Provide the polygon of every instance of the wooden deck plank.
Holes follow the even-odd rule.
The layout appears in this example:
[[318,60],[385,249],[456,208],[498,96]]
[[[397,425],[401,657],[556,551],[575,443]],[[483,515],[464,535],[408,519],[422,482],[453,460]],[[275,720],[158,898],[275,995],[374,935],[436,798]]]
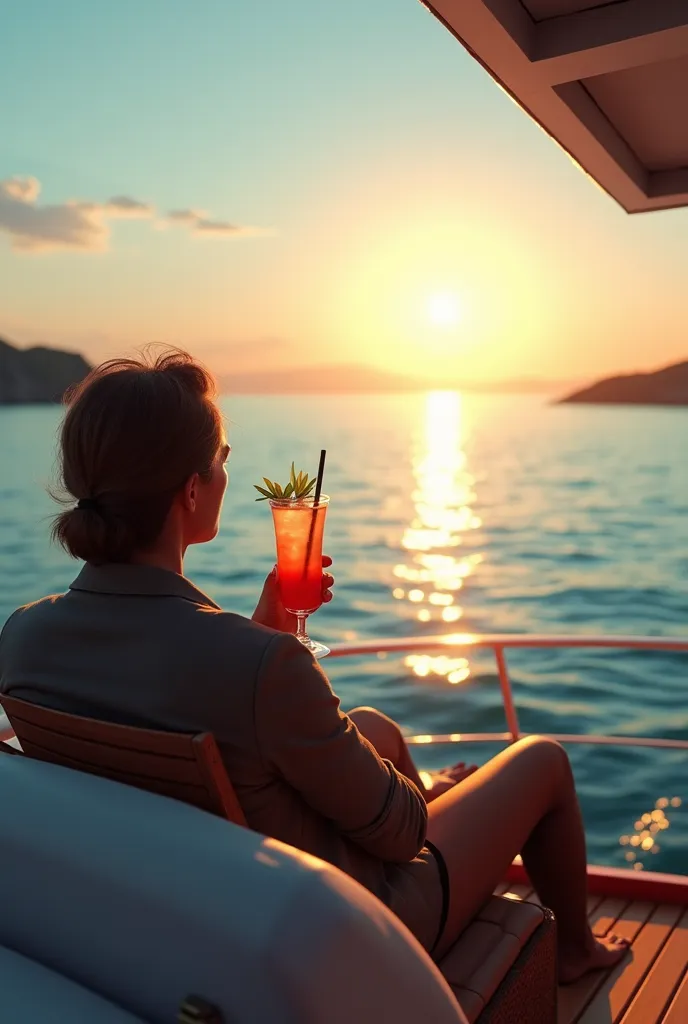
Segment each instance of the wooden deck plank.
[[[597,991],[604,984],[607,974],[600,972],[596,972],[585,976],[573,985],[559,986],[558,1024],[574,1024],[578,1021]],[[624,908],[622,919],[614,918],[614,932],[633,941],[655,908],[654,904],[647,902],[633,902]],[[605,899],[590,917],[592,926],[598,921],[611,916],[611,900]],[[609,1024],[609,1017],[605,1023]]]
[[616,898],[603,898],[589,917],[594,935],[598,937],[604,937],[620,917],[628,904],[628,901]]
[[[682,907],[664,904],[656,908],[650,917],[637,933],[634,939],[630,956],[626,956],[616,968],[604,977],[603,983],[596,992],[593,999],[579,1019],[581,1024],[617,1024],[642,983],[648,970],[667,941],[682,912]],[[625,915],[614,926],[615,934],[624,935]],[[643,1024],[654,1024],[656,1017],[643,1018]]]
[[663,1024],[684,1024],[688,1019],[688,973],[686,973],[680,986],[663,1020]]
[[[559,987],[558,1024],[688,1024],[688,912],[684,906],[662,905],[594,894],[587,898],[588,918],[595,934],[601,937],[611,931],[632,941],[632,952],[614,971],[586,976],[574,985]],[[495,894],[538,903],[538,895],[527,882],[504,882],[495,888]]]
[[[659,956],[655,961],[622,1020],[622,1024],[655,1024],[662,1019],[663,1013],[682,977],[688,963],[688,910],[683,915],[670,935]],[[684,1020],[688,1022],[688,1005]]]
[[598,894],[588,895],[586,909],[589,920],[594,911],[600,906],[604,897]]

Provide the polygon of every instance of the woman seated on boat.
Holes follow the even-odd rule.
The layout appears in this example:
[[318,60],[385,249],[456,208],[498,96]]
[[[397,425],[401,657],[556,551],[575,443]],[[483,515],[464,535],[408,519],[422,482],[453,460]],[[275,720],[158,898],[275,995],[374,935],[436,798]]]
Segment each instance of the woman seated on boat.
[[[116,360],[96,368],[70,396],[60,442],[62,484],[70,505],[56,517],[52,534],[72,556],[87,563],[67,591],[16,610],[0,636],[0,691],[54,709],[118,723],[192,733],[213,732],[250,828],[331,862],[361,882],[391,908],[433,955],[439,958],[484,903],[519,852],[541,900],[555,912],[558,922],[560,976],[565,981],[618,960],[626,946],[614,938],[594,939],[586,920],[586,857],[583,827],[567,755],[558,743],[534,736],[517,742],[470,775],[460,769],[444,779],[429,803],[397,724],[370,708],[344,714],[323,670],[291,633],[295,623],[280,604],[274,575],[269,576],[252,620],[223,610],[182,575],[187,546],[215,538],[227,479],[225,464],[229,451],[211,376],[184,353],[170,352],[154,360]],[[324,597],[329,600],[332,576],[323,574]]]

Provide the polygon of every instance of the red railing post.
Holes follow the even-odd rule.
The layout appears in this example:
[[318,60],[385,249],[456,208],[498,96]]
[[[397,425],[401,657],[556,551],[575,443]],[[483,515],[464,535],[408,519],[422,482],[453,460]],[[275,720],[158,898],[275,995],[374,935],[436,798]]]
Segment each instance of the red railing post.
[[494,649],[498,670],[501,690],[507,725],[512,738],[512,742],[518,740],[520,736],[520,730],[517,713],[515,708],[504,648],[501,646],[495,646]]

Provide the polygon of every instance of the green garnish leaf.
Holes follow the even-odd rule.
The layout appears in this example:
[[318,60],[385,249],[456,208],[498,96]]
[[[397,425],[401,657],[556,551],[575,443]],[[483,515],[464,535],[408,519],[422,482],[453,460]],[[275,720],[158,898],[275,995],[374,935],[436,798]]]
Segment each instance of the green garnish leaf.
[[289,477],[289,482],[284,486],[263,476],[264,487],[257,485],[252,485],[262,496],[254,500],[258,501],[269,499],[283,499],[299,500],[310,496],[316,484],[316,478],[310,479],[305,471],[296,472],[294,462],[292,462]]

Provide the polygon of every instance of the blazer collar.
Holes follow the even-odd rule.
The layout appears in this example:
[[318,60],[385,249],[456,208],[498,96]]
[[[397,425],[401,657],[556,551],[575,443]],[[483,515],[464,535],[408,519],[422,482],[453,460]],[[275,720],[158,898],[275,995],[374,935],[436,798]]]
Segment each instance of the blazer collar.
[[86,563],[77,577],[70,585],[70,589],[95,593],[119,595],[177,597],[202,606],[208,606],[216,609],[220,607],[185,577],[169,570],[151,566],[128,564],[115,564],[97,565]]

